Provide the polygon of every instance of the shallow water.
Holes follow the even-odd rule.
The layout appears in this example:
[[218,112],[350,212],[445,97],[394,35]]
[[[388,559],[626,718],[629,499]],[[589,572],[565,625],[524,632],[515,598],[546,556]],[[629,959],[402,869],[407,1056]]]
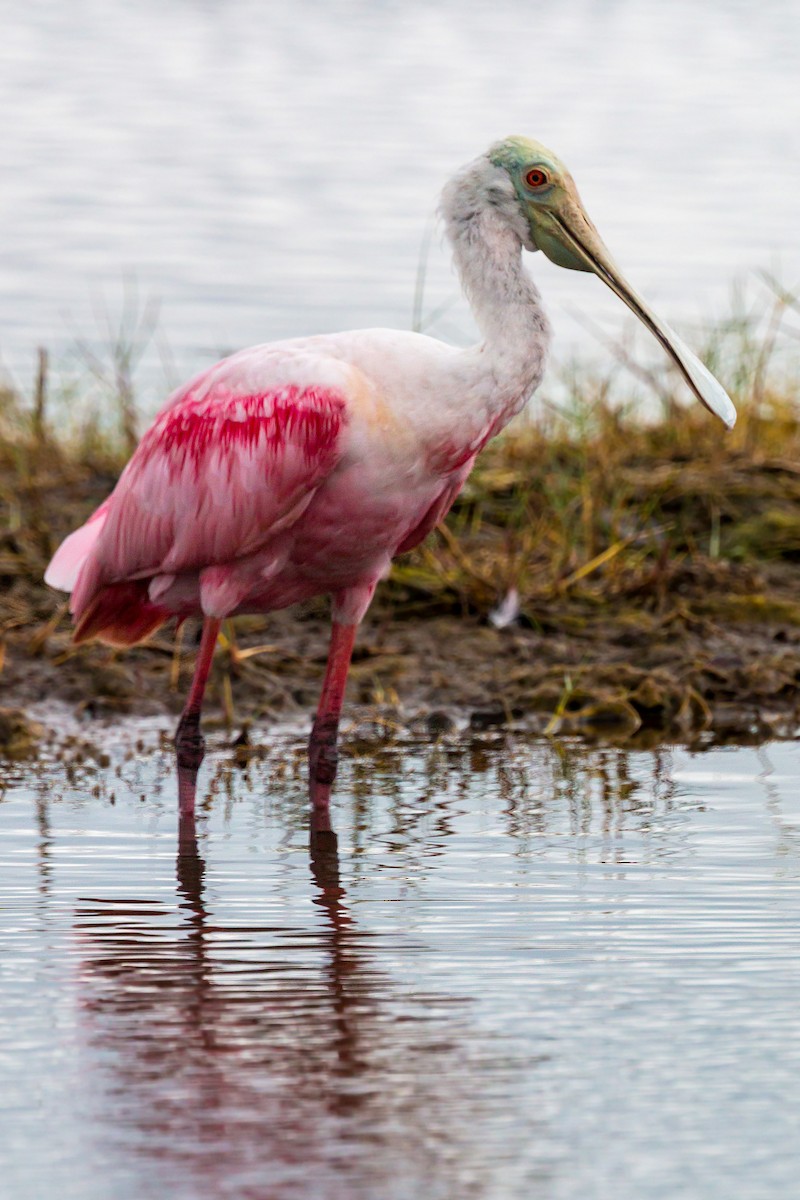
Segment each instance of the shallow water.
[[[60,357],[78,336],[107,360],[106,320],[120,320],[124,277],[137,282],[139,311],[147,296],[161,301],[162,341],[147,348],[140,378],[142,400],[152,407],[169,385],[230,349],[281,337],[349,327],[410,325],[420,241],[447,174],[501,136],[521,132],[550,144],[571,167],[593,218],[632,282],[667,315],[685,326],[727,311],[731,280],[745,272],[774,267],[791,286],[800,272],[796,219],[800,158],[796,153],[800,11],[794,0],[649,3],[644,0],[524,0],[367,3],[362,0],[228,0],[223,4],[194,0],[76,0],[68,6],[49,0],[23,5],[1,0],[0,97],[4,167],[0,204],[4,244],[0,289],[0,356],[24,387],[32,380],[35,346],[45,344]],[[538,255],[530,260],[556,325],[560,357],[576,342],[601,352],[565,306],[617,330],[625,311],[598,281],[553,267]],[[457,294],[446,256],[434,239],[426,285],[426,316]],[[462,303],[431,324],[431,332],[460,343],[471,338],[471,323]],[[84,394],[89,373],[80,354],[75,369]]]
[[[336,798],[333,833],[308,831],[300,742],[288,735],[243,769],[222,749],[210,753],[201,773],[197,824],[177,836],[172,765],[167,751],[113,750],[109,766],[48,764],[11,771],[0,802],[0,1155],[5,1200],[57,1195],[65,1200],[229,1197],[331,1200],[586,1198],[782,1198],[795,1193],[800,1129],[800,960],[800,744],[690,754],[683,750],[633,753],[494,738],[389,748],[344,763]],[[123,730],[110,730],[100,741],[122,747]]]

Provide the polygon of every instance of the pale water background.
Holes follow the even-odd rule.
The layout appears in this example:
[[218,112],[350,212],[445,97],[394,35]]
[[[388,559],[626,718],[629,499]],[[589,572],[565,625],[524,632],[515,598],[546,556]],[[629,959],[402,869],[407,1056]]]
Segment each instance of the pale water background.
[[211,754],[201,774],[197,838],[177,839],[171,754],[120,751],[137,734],[128,726],[99,735],[112,764],[77,768],[70,783],[55,763],[17,770],[0,802],[0,1163],[3,1200],[145,1200],[290,1200],[531,1200],[718,1200],[787,1200],[796,1193],[800,1161],[800,746],[628,753],[485,736],[432,747],[411,743],[344,762],[334,811],[339,857],[330,834],[309,841],[300,741],[278,736],[267,759],[240,769],[224,749]]
[[[727,311],[732,282],[762,267],[776,269],[789,286],[800,281],[798,234],[800,10],[794,0],[713,0],[660,4],[638,0],[497,0],[491,3],[343,0],[144,0],[140,2],[0,0],[0,119],[3,167],[0,188],[0,358],[21,386],[30,387],[36,345],[49,346],[68,380],[87,374],[64,353],[79,335],[101,349],[107,312],[115,324],[123,310],[123,287],[161,302],[161,346],[148,349],[139,378],[143,406],[152,410],[168,386],[232,349],[278,337],[373,324],[409,328],[420,241],[446,175],[498,138],[515,131],[539,138],[561,154],[575,175],[591,216],[636,286],[686,331]],[[604,354],[566,310],[571,307],[618,331],[626,312],[596,279],[560,270],[537,256],[531,260],[556,325],[559,358],[578,346]],[[428,313],[457,294],[445,252],[434,239],[426,290]],[[471,338],[470,316],[457,304],[430,331],[458,342]]]

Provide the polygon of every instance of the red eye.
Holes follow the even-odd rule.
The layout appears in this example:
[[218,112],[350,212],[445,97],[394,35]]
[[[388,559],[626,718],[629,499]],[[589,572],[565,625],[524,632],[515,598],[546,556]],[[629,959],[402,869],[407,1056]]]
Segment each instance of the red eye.
[[549,180],[545,171],[539,168],[533,168],[526,173],[525,177],[525,181],[528,186],[533,189],[537,189],[547,184]]

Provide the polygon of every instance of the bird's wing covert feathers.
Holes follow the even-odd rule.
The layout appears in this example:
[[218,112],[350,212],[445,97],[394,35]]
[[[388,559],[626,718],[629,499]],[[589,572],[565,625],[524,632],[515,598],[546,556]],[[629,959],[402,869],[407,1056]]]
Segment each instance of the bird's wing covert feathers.
[[290,521],[293,513],[339,462],[347,416],[347,392],[343,386],[286,381],[268,387],[232,386],[223,376],[194,387],[190,384],[158,417],[143,437],[108,503],[106,520],[76,584],[72,610],[79,613],[96,588],[106,583],[164,573],[180,573],[226,562],[254,552]]

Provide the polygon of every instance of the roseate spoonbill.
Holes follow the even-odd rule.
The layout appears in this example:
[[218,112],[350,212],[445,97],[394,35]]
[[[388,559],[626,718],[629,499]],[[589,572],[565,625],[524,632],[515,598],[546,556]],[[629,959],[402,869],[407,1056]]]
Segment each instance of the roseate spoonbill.
[[[97,638],[116,646],[133,645],[172,617],[201,616],[204,622],[194,676],[176,735],[179,765],[197,766],[203,754],[200,710],[221,620],[237,614],[268,612],[325,592],[332,596],[332,633],[328,663],[309,743],[310,798],[314,807],[326,809],[336,771],[338,726],[356,629],[393,557],[415,546],[442,520],[463,486],[478,453],[525,405],[542,378],[550,332],[537,289],[522,264],[521,250],[542,251],[559,266],[597,274],[643,322],[674,361],[695,397],[731,428],[736,414],[728,395],[700,362],[624,280],[582,207],[574,182],[558,158],[538,142],[510,136],[456,173],[444,188],[441,209],[455,264],[483,337],[479,345],[462,351],[412,332],[377,329],[289,340],[244,350],[209,368],[175,391],[143,437],[110,497],[57,551],[46,573],[47,583],[71,592],[76,642]],[[190,809],[194,798],[186,794],[181,808]]]

